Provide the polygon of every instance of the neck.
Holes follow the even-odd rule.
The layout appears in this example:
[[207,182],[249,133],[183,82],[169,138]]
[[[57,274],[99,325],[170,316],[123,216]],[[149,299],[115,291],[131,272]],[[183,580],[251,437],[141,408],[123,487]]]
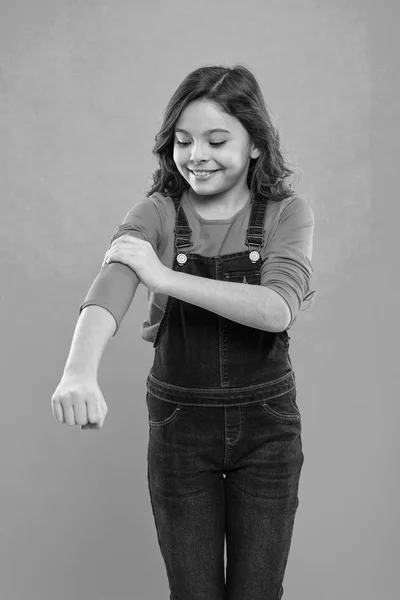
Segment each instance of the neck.
[[250,191],[247,185],[244,189],[232,191],[224,192],[220,194],[210,195],[201,195],[194,192],[191,187],[188,191],[189,198],[194,205],[223,212],[230,212],[241,209],[247,202],[250,196]]

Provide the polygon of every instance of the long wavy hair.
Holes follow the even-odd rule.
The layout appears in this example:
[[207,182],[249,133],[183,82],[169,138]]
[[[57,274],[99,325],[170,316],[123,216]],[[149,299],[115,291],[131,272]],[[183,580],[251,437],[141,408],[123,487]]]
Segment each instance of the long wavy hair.
[[261,154],[256,160],[251,158],[247,178],[247,184],[253,196],[265,200],[281,201],[286,198],[293,197],[295,193],[285,180],[294,173],[284,161],[281,150],[279,134],[272,124],[259,84],[250,70],[244,66],[237,64],[232,68],[221,66],[207,66],[201,67],[188,74],[176,90],[165,109],[160,129],[155,137],[155,144],[152,151],[158,158],[159,167],[153,172],[153,182],[145,197],[149,197],[157,191],[163,195],[179,199],[184,191],[191,187],[179,172],[173,160],[173,152],[175,125],[181,113],[190,102],[200,98],[209,100],[217,104],[226,113],[237,118],[248,133],[252,141]]

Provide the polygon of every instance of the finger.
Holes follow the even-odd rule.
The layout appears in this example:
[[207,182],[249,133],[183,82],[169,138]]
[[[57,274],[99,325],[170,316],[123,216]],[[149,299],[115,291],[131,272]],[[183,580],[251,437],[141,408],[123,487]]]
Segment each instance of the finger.
[[116,252],[115,250],[110,250],[105,254],[104,264],[109,264],[113,257],[114,258],[115,258]]
[[60,423],[64,423],[64,416],[62,406],[60,402],[56,400],[52,402],[53,411],[53,415],[56,421]]
[[80,403],[75,405],[74,406],[74,414],[75,418],[74,418],[76,426],[77,425],[84,426],[88,424],[88,417],[87,412],[86,403],[82,404]]
[[104,422],[104,418],[100,419],[96,422],[89,422],[85,425],[81,426],[81,430],[87,430],[91,429],[94,430],[101,429],[103,426]]
[[75,420],[73,408],[72,406],[65,406],[63,407],[64,415],[64,421],[67,426],[72,427],[76,425]]
[[114,247],[120,244],[126,244],[130,245],[135,244],[141,245],[139,244],[145,244],[149,243],[147,241],[137,237],[129,234],[125,234],[125,235],[120,237],[113,241],[110,247]]
[[101,421],[100,411],[100,407],[98,403],[96,402],[86,402],[86,409],[87,413],[88,423],[96,425]]

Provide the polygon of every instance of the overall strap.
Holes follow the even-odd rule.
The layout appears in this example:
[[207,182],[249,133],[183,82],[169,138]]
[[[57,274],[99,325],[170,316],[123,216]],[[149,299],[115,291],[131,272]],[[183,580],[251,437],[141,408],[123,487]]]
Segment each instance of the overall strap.
[[[264,240],[264,219],[267,206],[267,202],[254,198],[252,203],[251,212],[249,220],[249,224],[246,235],[246,244],[249,249],[249,257],[252,263],[256,263],[260,258],[260,254],[258,250],[262,247]],[[181,199],[173,198],[176,212],[176,217],[174,233],[175,237],[175,245],[178,254],[177,258],[177,262],[181,265],[185,264],[187,260],[187,253],[193,245],[191,237],[193,232],[190,227],[186,216],[181,205]],[[251,246],[256,246],[257,250],[251,250]],[[182,251],[186,247],[186,253]]]
[[[177,250],[177,261],[181,266],[187,262],[187,253],[193,245],[192,238],[192,231],[189,225],[186,215],[183,210],[181,204],[181,199],[173,198],[176,212],[176,216],[174,233],[175,237],[175,246]],[[182,252],[182,248],[186,248],[186,253]]]
[[[256,263],[260,258],[260,253],[259,251],[264,242],[264,226],[265,214],[267,207],[267,201],[259,199],[256,195],[253,199],[250,217],[249,220],[249,225],[246,234],[246,244],[249,249],[249,257],[252,263]],[[256,246],[257,250],[251,250],[251,246]]]

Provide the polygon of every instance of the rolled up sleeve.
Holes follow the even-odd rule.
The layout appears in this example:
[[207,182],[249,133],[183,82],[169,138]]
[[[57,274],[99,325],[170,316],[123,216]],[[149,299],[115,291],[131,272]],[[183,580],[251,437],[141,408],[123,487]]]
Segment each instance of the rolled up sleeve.
[[275,291],[285,300],[290,310],[291,318],[288,328],[291,326],[303,302],[314,298],[316,291],[311,289],[310,284],[313,268],[311,263],[313,246],[314,222],[314,214],[308,203],[303,199],[297,196],[282,210],[275,232],[266,248],[261,271],[261,284]]
[[[103,264],[99,273],[90,288],[83,303],[79,306],[79,314],[86,306],[93,305],[101,306],[111,313],[116,322],[115,336],[125,315],[129,308],[140,280],[134,271],[123,263],[114,262],[109,264]],[[108,249],[115,239],[127,234],[150,242],[156,252],[159,243],[160,227],[160,216],[153,203],[148,199],[134,206],[126,215],[121,225],[116,228],[111,238]]]

